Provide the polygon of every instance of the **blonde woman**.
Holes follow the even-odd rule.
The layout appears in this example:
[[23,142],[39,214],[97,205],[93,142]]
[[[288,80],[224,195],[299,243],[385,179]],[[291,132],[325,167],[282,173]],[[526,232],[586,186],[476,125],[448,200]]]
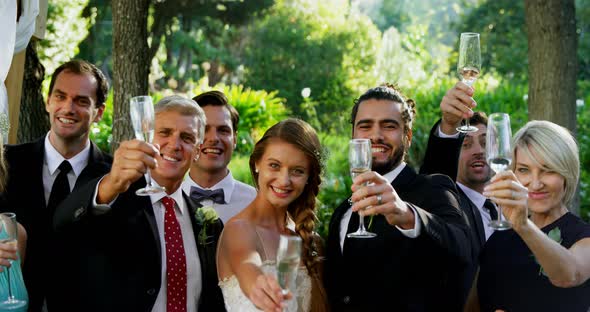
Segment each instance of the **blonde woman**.
[[480,270],[477,282],[477,296],[472,296],[469,303],[473,305],[478,299],[481,311],[503,310],[512,312],[525,311],[551,311],[586,312],[590,306],[590,226],[568,211],[578,183],[580,167],[577,144],[567,129],[547,121],[531,121],[516,133],[514,138],[512,170],[500,173],[493,177],[490,184],[484,189],[484,195],[496,202],[512,225],[512,229],[505,231],[496,231],[487,242],[480,257]]

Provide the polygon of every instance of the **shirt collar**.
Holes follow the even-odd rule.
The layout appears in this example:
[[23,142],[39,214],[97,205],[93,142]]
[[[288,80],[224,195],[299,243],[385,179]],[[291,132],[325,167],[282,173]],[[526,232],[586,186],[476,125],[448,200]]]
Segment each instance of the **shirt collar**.
[[[182,187],[178,187],[176,191],[169,195],[163,192],[161,193],[154,194],[150,194],[150,197],[152,205],[153,206],[163,198],[167,196],[173,199],[178,207],[181,214],[181,215],[184,214],[185,208],[186,207],[185,202],[183,196],[183,192]],[[159,186],[157,182],[152,179],[152,184],[156,186]]]
[[457,184],[463,191],[467,196],[478,208],[482,208],[485,202],[486,198],[485,196],[484,196],[480,193],[464,185],[459,182],[457,182]]
[[[53,175],[63,161],[66,160],[55,148],[51,143],[49,139],[49,131],[45,139],[44,145],[45,159],[50,175]],[[75,175],[79,176],[88,163],[90,154],[90,141],[88,140],[83,150],[71,158],[67,159],[70,164]]]
[[391,171],[382,176],[385,178],[390,182],[388,183],[392,183],[402,170],[405,168],[406,164],[406,163],[402,161],[398,166]]

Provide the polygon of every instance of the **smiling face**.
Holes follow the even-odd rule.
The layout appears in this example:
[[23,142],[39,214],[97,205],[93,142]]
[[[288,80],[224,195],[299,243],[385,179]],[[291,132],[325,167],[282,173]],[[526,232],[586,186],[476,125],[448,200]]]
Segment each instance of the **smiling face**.
[[558,173],[550,170],[535,160],[538,159],[532,149],[534,160],[523,152],[519,153],[518,148],[515,152],[515,173],[517,178],[527,188],[529,193],[528,204],[529,208],[532,213],[543,214],[550,214],[557,213],[566,209],[564,201],[565,193],[565,178]]
[[160,145],[160,155],[156,158],[158,165],[156,169],[151,171],[153,179],[160,185],[166,187],[167,192],[172,193],[179,187],[183,179],[191,164],[192,158],[197,155],[198,121],[196,117],[187,115],[183,115],[176,111],[172,110],[158,112],[155,117],[155,133],[153,143]]
[[478,128],[478,131],[467,134],[464,139],[459,159],[457,181],[474,190],[482,191],[485,184],[490,178],[491,171],[485,159],[485,151],[487,126],[482,124],[473,125]]
[[360,103],[358,109],[353,125],[353,138],[367,138],[371,140],[373,155],[372,169],[380,174],[384,174],[394,169],[402,161],[406,151],[409,147],[412,135],[411,129],[404,130],[404,124],[401,115],[401,108],[402,104],[389,100],[368,99]]
[[54,146],[66,145],[70,142],[84,142],[88,139],[90,127],[93,122],[97,122],[101,119],[104,109],[102,102],[97,108],[97,98],[96,94],[98,86],[96,78],[89,74],[77,74],[64,70],[57,77],[48,98],[46,105],[46,110],[49,114],[51,129],[50,139]]
[[300,196],[303,191],[308,180],[310,163],[306,154],[294,145],[285,142],[279,139],[273,139],[267,146],[261,158],[256,163],[256,169],[258,172],[258,196],[269,203],[274,207],[286,208],[291,203]]
[[190,176],[198,176],[202,173],[219,176],[219,180],[227,175],[227,166],[231,159],[236,143],[236,134],[232,126],[232,122],[230,112],[225,106],[208,105],[202,107],[205,113],[207,121],[205,129],[204,141],[200,150],[200,157],[193,165],[195,173]]

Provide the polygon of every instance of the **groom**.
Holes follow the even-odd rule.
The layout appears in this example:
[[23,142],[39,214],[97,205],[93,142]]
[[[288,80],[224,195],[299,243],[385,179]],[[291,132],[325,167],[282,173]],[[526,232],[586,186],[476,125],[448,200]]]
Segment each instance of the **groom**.
[[[183,179],[198,151],[198,146],[203,140],[205,117],[203,110],[193,101],[179,96],[168,96],[155,105],[155,135],[152,144],[137,140],[123,142],[115,153],[111,171],[103,177],[95,180],[75,192],[58,207],[54,223],[57,230],[84,237],[88,243],[83,246],[70,246],[78,249],[79,260],[77,266],[70,271],[75,272],[74,284],[64,294],[72,304],[68,310],[85,311],[224,311],[223,297],[217,283],[215,252],[218,238],[223,226],[220,220],[199,220],[194,202],[180,188]],[[143,175],[151,168],[152,183],[166,188],[166,192],[147,196],[136,196],[135,191],[147,185]]]

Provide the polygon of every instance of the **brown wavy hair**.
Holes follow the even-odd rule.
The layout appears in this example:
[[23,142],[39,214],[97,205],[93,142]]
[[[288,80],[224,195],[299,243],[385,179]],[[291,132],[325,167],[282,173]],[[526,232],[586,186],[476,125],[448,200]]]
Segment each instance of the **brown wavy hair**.
[[258,189],[258,174],[255,169],[255,165],[262,157],[268,145],[279,140],[293,145],[303,152],[309,160],[310,166],[308,180],[301,195],[290,204],[287,209],[288,214],[295,223],[295,232],[302,238],[303,246],[302,259],[312,279],[312,311],[327,311],[327,300],[325,290],[322,283],[322,257],[323,253],[321,240],[314,230],[316,222],[316,200],[321,182],[321,174],[323,170],[323,154],[317,133],[309,124],[302,120],[294,118],[290,118],[277,123],[267,130],[263,136],[256,144],[249,160],[250,170]]

